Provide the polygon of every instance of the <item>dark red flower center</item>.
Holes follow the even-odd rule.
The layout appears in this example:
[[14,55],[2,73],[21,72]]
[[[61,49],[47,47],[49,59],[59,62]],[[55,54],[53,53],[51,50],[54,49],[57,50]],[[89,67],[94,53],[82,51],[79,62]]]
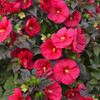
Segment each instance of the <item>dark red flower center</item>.
[[44,73],[46,71],[46,67],[44,65],[43,69]]
[[70,20],[72,20],[73,19],[70,15]]
[[48,89],[48,93],[51,93],[49,94],[53,93],[53,91]]
[[59,15],[61,13],[61,9],[59,8],[55,8],[56,13]]
[[65,37],[61,37],[61,41],[64,41],[65,39]]
[[0,30],[0,32],[4,32],[6,30],[1,29],[3,30]]
[[33,28],[30,26],[29,25],[29,29],[31,32]]
[[65,69],[65,73],[69,74],[67,73],[69,73],[69,70],[67,69]]
[[54,54],[56,52],[56,48],[54,48],[52,50]]
[[60,12],[58,9],[57,13],[59,14]]
[[26,0],[24,0],[24,3],[26,3]]
[[75,95],[72,91],[71,96],[73,97]]
[[5,31],[3,28],[1,31],[0,29],[0,36],[3,36]]

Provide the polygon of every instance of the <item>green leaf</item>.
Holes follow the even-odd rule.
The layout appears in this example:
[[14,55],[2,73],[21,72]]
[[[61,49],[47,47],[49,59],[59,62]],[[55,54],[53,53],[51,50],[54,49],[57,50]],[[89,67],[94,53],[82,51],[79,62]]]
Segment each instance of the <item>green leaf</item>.
[[77,5],[77,2],[72,2],[71,6],[73,10]]
[[88,83],[92,85],[97,84],[98,84],[98,81],[94,78],[92,79],[88,82]]
[[88,9],[86,10],[91,11],[95,13],[96,13],[96,11],[95,7],[87,5],[86,4],[85,9]]
[[87,71],[86,66],[82,64],[78,61],[77,62],[78,66],[80,70],[80,80],[81,78],[83,82],[84,81],[90,80],[90,75]]
[[24,80],[25,80],[31,77],[30,71],[26,69],[20,69],[22,73],[21,73],[23,81]]
[[47,27],[46,23],[42,24],[41,24],[40,28],[41,26],[41,33],[45,33],[47,28]]
[[97,68],[100,68],[100,65],[98,64],[93,64],[89,66],[91,68],[97,70]]
[[94,54],[97,56],[98,56],[100,52],[100,48],[97,44],[97,46],[93,47]]
[[86,43],[87,45],[90,41],[90,36],[88,34],[84,34],[86,39]]
[[37,17],[37,7],[35,6],[28,11],[36,17]]
[[17,63],[14,63],[12,67],[13,71],[13,73],[17,72],[19,69],[20,71],[21,65]]
[[6,90],[10,90],[14,85],[13,78],[13,76],[12,76],[8,77],[8,78],[5,83],[4,86],[5,91]]
[[11,71],[12,69],[12,67],[13,63],[10,63],[7,68],[7,71]]
[[9,97],[12,93],[12,89],[10,90],[6,90],[3,95],[3,100],[8,100]]
[[100,78],[100,72],[95,72],[94,75],[96,76],[94,76],[98,81]]
[[0,87],[0,99],[2,96],[3,91],[1,85]]
[[17,47],[22,48],[26,48],[30,49],[30,44],[29,43],[25,41],[26,42],[22,42],[19,44],[17,44]]

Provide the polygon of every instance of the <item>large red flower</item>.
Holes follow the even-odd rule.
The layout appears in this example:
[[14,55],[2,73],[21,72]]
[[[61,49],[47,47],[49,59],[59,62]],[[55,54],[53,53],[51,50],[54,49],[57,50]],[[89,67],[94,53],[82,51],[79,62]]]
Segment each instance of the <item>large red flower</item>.
[[80,71],[75,61],[70,59],[64,59],[57,61],[55,65],[54,66],[54,76],[57,82],[62,83],[68,85],[74,83],[74,82],[79,75]]
[[13,13],[21,11],[20,10],[20,2],[17,2],[14,1],[6,3],[6,5],[4,9],[5,12]]
[[71,28],[67,30],[66,27],[64,27],[60,29],[57,33],[57,34],[54,33],[51,38],[51,40],[56,47],[57,48],[65,48],[69,46],[71,44],[74,37],[75,31],[72,29]]
[[60,85],[56,82],[54,84],[50,85],[49,86],[44,89],[46,90],[44,90],[46,94],[46,99],[48,100],[48,98],[51,100],[60,100],[62,96],[62,90]]
[[21,5],[21,7],[20,5],[21,9],[26,9],[30,7],[31,5],[32,7],[32,0],[16,0],[17,3],[18,1]]
[[34,19],[32,15],[31,19],[29,19],[24,27],[24,29],[28,35],[29,36],[31,37],[35,35],[40,32],[40,27],[39,22],[36,22],[37,19],[35,17]]
[[50,62],[51,61],[49,61],[45,59],[39,59],[35,62],[34,66],[37,70],[38,71],[37,74],[40,78],[43,74],[49,73],[48,72],[52,71],[53,68]]
[[95,100],[89,97],[82,97],[84,98],[80,98],[80,100]]
[[67,99],[76,100],[80,100],[81,97],[82,99],[82,97],[78,89],[74,88],[76,89],[69,89],[65,94],[67,98]]
[[80,53],[84,50],[86,42],[86,40],[85,36],[81,34],[81,28],[79,26],[79,28],[75,30],[75,34],[74,39],[72,45],[72,50],[78,53]]
[[40,2],[40,6],[43,11],[44,9],[44,12],[50,11],[49,10],[53,3],[53,0],[41,0]]
[[[15,87],[14,94],[10,95],[8,99],[9,100],[24,100],[24,98],[22,98],[22,94],[20,89],[16,88]],[[28,94],[25,99],[26,100],[31,100],[30,96]]]
[[29,49],[25,48],[18,48],[14,50],[11,52],[11,57],[18,58],[19,53],[26,51],[31,51]]
[[81,16],[78,11],[75,11],[71,14],[73,15],[68,16],[70,17],[65,21],[65,26],[69,27],[73,27],[72,28],[78,25],[81,19]]
[[32,60],[33,56],[33,54],[32,53],[28,51],[24,51],[24,52],[19,53],[18,58],[20,58],[20,61],[25,69],[33,69],[34,68],[34,64]]
[[47,14],[48,18],[56,23],[63,23],[69,16],[69,10],[65,2],[60,0],[54,0],[53,5],[52,7],[51,5],[51,7]]
[[9,19],[8,21],[6,17],[3,17],[0,23],[0,42],[2,42],[10,36],[10,33],[12,29],[12,25]]
[[51,41],[51,40],[48,39],[46,40],[45,41],[41,46],[41,52],[44,57],[48,59],[58,59],[62,57],[62,49],[58,48],[55,47]]

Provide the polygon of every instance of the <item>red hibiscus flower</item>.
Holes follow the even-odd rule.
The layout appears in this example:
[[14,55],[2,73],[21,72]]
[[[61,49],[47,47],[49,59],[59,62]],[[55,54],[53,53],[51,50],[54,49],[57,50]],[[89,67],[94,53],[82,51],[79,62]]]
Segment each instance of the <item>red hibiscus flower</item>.
[[85,36],[81,34],[81,28],[79,26],[79,28],[75,30],[75,34],[74,39],[72,45],[72,50],[78,53],[81,53],[85,47],[86,41],[86,40]]
[[78,11],[76,11],[71,14],[73,15],[69,15],[71,16],[65,21],[65,26],[69,27],[73,27],[72,28],[78,25],[81,19],[81,16]]
[[30,7],[31,5],[32,7],[32,0],[16,0],[16,2],[18,2],[21,4],[20,8],[22,9],[26,9]]
[[7,99],[10,100],[24,100],[24,98],[22,98],[22,94],[20,89],[16,88],[15,89],[14,94],[10,95],[11,96]]
[[10,36],[10,33],[12,29],[12,25],[9,19],[8,21],[6,17],[3,17],[1,22],[0,23],[0,42],[2,42]]
[[84,98],[80,98],[80,100],[95,100],[89,97],[82,97]]
[[18,58],[20,58],[20,61],[25,69],[33,69],[34,68],[34,64],[32,60],[33,56],[33,54],[32,53],[28,51],[24,51],[24,52],[19,53]]
[[25,48],[17,48],[17,49],[12,51],[11,53],[11,57],[13,57],[16,58],[14,57],[18,58],[19,53],[26,51],[31,51],[29,49]]
[[48,39],[46,40],[45,41],[41,46],[41,52],[44,57],[48,59],[58,59],[62,57],[62,49],[58,48],[55,47],[51,41],[51,40]]
[[20,10],[20,3],[18,2],[12,1],[14,2],[10,2],[6,3],[6,5],[4,9],[5,12],[13,13],[21,11]]
[[34,66],[37,70],[38,71],[37,74],[40,78],[42,75],[47,73],[51,71],[53,68],[50,62],[51,61],[49,61],[45,59],[40,59],[36,61],[34,65]]
[[54,75],[57,82],[62,83],[68,85],[73,84],[71,83],[75,83],[74,82],[79,75],[80,71],[75,61],[70,59],[63,59],[58,61],[57,61],[54,67]]
[[[24,98],[22,98],[22,94],[20,89],[16,88],[15,87],[14,94],[10,95],[8,99],[9,100],[24,100]],[[26,100],[31,100],[30,96],[28,94],[25,99]]]
[[49,86],[44,89],[46,90],[44,90],[46,94],[46,99],[48,100],[48,98],[51,100],[60,100],[62,96],[62,90],[60,85],[56,82],[54,84],[50,85]]
[[81,97],[82,99],[82,97],[78,89],[74,88],[76,89],[69,89],[65,94],[68,100],[69,99],[76,100],[80,100]]
[[52,43],[57,47],[55,48],[66,48],[67,47],[71,44],[74,37],[74,35],[75,31],[72,29],[71,28],[67,30],[66,27],[64,27],[60,29],[57,33],[57,34],[54,33],[51,38]]
[[44,12],[50,11],[49,10],[53,3],[53,0],[41,0],[40,2],[40,6],[43,11],[44,9]]
[[40,32],[40,27],[39,22],[36,22],[37,19],[35,17],[34,19],[32,15],[31,19],[29,19],[24,27],[25,32],[26,30],[27,35],[31,37],[35,35]]
[[57,1],[53,2],[53,6],[51,6],[51,7],[47,14],[48,18],[56,23],[63,23],[69,16],[69,10],[65,2],[60,0],[55,0]]

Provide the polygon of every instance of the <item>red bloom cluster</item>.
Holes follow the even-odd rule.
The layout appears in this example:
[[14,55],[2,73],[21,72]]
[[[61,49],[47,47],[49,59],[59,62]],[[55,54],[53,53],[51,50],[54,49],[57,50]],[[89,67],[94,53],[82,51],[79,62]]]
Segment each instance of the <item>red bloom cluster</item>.
[[[15,12],[19,12],[21,9],[26,9],[29,8],[30,6],[32,6],[32,0],[15,0],[15,1],[10,1],[9,3],[7,0],[2,0],[0,1],[0,14],[2,14],[2,15],[6,15],[7,13],[15,13]],[[2,6],[2,8],[1,7]],[[3,8],[3,9],[2,9]]]
[[21,62],[25,69],[33,69],[34,68],[34,64],[32,60],[33,56],[33,54],[32,53],[28,51],[24,51],[24,52],[19,53],[18,58],[20,58],[20,62]]
[[25,99],[23,97],[22,99],[22,94],[20,89],[16,88],[15,89],[14,94],[13,94],[9,96],[8,100],[31,100],[30,96],[28,94]]
[[79,75],[80,71],[75,61],[70,59],[63,59],[58,61],[57,61],[55,65],[54,66],[54,76],[56,81],[60,83],[62,83],[68,85],[74,83],[74,82]]
[[10,20],[6,20],[8,19],[5,17],[3,17],[0,23],[0,42],[2,42],[10,36],[10,33],[12,29],[12,25]]
[[40,3],[41,8],[46,12],[47,12],[47,14],[48,18],[56,23],[62,23],[68,18],[69,14],[69,10],[65,2],[61,0],[41,0]]
[[22,48],[21,50],[21,48],[17,48],[17,49],[11,52],[11,55],[12,57],[16,57],[20,59],[20,61],[25,69],[33,69],[34,68],[34,64],[32,60],[33,56],[33,55],[30,51],[30,50],[26,48]]
[[41,52],[44,57],[48,59],[58,59],[62,57],[62,49],[65,48],[69,47],[70,46],[72,51],[74,51],[78,53],[80,53],[84,50],[86,42],[86,39],[84,35],[82,35],[83,32],[79,26],[79,28],[74,30],[74,29],[71,28],[67,29],[65,28],[67,27],[64,27],[60,29],[57,33],[57,34],[54,33],[51,38],[51,40],[45,40],[45,41],[41,46]]
[[7,2],[5,7],[4,10],[7,14],[7,11],[9,13],[13,13],[21,11],[20,10],[20,3],[18,2],[13,1],[11,2]]
[[[80,90],[86,91],[87,89],[84,85],[83,83],[80,83],[76,85],[78,86],[74,89],[69,89],[65,94],[68,99],[77,100],[81,100],[81,99],[82,97],[79,91]],[[82,100],[86,100],[84,99],[82,99]]]
[[81,16],[78,11],[75,11],[71,14],[73,15],[68,16],[70,17],[65,21],[65,26],[70,27],[74,27],[78,25],[81,19]]
[[[62,90],[60,85],[56,82],[55,83],[46,87],[44,91],[45,91],[46,95],[46,98],[47,100],[51,99],[49,100],[60,100],[62,96]],[[49,98],[50,99],[48,99],[48,98]]]
[[37,19],[35,17],[34,19],[32,15],[31,19],[29,19],[24,27],[24,29],[29,37],[31,37],[35,35],[40,32],[40,27],[39,22],[36,22]]
[[17,0],[15,1],[21,4],[20,8],[22,9],[26,9],[30,7],[32,4],[32,0]]

